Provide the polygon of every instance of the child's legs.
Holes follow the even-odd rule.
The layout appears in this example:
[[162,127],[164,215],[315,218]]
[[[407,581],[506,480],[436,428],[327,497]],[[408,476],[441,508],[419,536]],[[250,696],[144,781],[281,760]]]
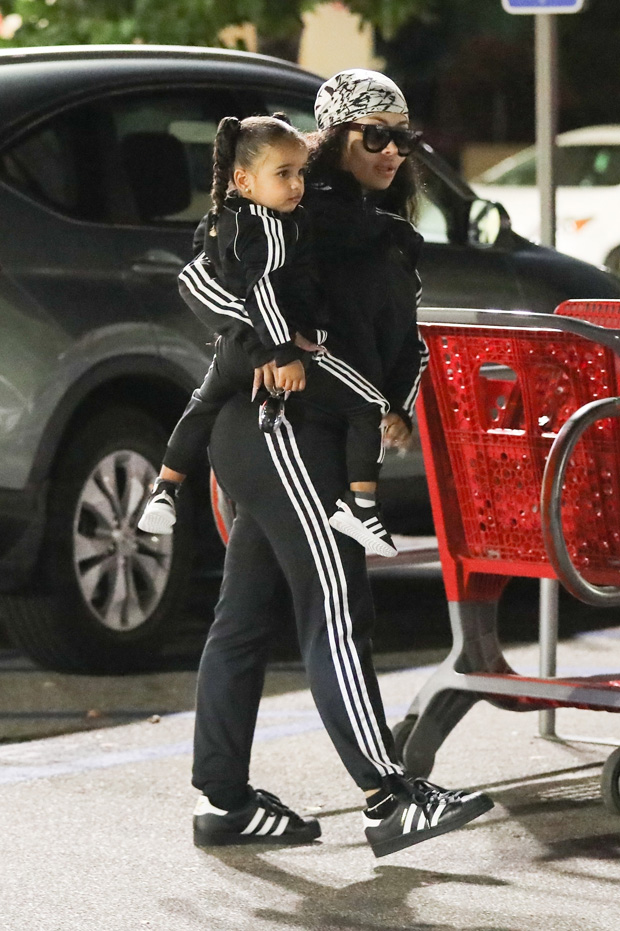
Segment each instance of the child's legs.
[[[165,470],[183,476],[192,471],[193,464],[200,460],[200,454],[208,447],[214,422],[223,404],[239,390],[250,390],[254,371],[250,359],[240,346],[232,340],[219,339],[217,345],[216,352],[208,372],[200,388],[195,389],[187,406],[170,437],[163,461]],[[179,479],[161,474],[173,481]]]
[[348,364],[327,352],[315,355],[307,372],[306,387],[301,398],[328,411],[342,416],[347,422],[346,454],[348,481],[353,490],[375,491],[383,455],[381,421],[383,416],[389,409],[389,404],[376,388]]

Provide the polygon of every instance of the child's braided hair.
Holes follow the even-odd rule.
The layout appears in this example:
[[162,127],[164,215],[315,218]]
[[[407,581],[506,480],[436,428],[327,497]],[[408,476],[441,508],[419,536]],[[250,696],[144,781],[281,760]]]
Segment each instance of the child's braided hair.
[[214,143],[213,158],[212,215],[219,214],[232,179],[234,169],[238,166],[250,170],[261,151],[268,146],[284,143],[293,143],[305,146],[306,142],[302,133],[292,126],[286,114],[278,112],[270,116],[253,116],[240,120],[235,117],[225,117],[219,123]]

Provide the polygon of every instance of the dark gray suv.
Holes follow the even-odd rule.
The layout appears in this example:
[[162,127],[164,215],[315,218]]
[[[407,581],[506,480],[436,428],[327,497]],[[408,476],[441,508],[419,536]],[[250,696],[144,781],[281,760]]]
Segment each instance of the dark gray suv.
[[[195,555],[202,567],[221,563],[221,552],[206,529],[205,487],[197,480],[184,496],[186,513],[172,539],[137,533],[135,523],[168,436],[194,385],[201,381],[211,356],[206,333],[179,299],[175,277],[190,255],[193,228],[209,206],[211,146],[220,117],[286,110],[301,129],[313,129],[312,104],[320,79],[282,61],[222,50],[108,46],[1,51],[0,56],[0,603],[3,622],[15,643],[43,665],[77,671],[116,671],[148,667],[179,630]],[[487,206],[425,145],[418,154],[425,185],[420,224],[426,240],[422,270],[427,305],[548,310],[567,297],[620,298],[620,281],[600,270],[517,238],[500,208]],[[385,485],[409,494],[424,485],[418,450],[387,465]]]

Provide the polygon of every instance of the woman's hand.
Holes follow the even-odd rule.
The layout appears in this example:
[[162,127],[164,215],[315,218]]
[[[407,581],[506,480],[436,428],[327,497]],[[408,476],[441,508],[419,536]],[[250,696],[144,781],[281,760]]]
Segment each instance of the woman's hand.
[[404,449],[408,448],[411,437],[411,431],[402,418],[397,413],[391,412],[382,418],[382,426],[384,430],[384,443],[389,448],[394,448]]
[[276,374],[278,370],[276,366],[275,359],[263,365],[254,369],[254,374],[252,394],[252,400],[254,400],[258,391],[262,385],[271,393],[276,389]]
[[296,360],[288,364],[275,369],[276,388],[286,391],[300,391],[304,390],[306,383],[305,369],[301,361]]

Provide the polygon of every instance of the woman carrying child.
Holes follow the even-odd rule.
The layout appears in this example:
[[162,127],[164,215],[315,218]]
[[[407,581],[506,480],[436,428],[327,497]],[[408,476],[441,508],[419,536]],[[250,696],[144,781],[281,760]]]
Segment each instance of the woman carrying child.
[[[322,404],[308,403],[294,385],[281,422],[271,433],[260,430],[247,386],[225,401],[214,423],[209,452],[219,483],[237,505],[229,542],[220,597],[199,668],[192,783],[202,792],[194,814],[194,842],[199,846],[250,843],[305,843],[321,835],[317,819],[300,817],[271,793],[253,789],[249,783],[250,756],[271,636],[278,625],[272,598],[282,571],[292,591],[300,647],[315,704],[344,765],[367,799],[363,817],[366,837],[378,857],[464,825],[492,807],[492,800],[480,792],[448,791],[404,771],[396,759],[372,661],[371,640],[374,614],[363,549],[351,536],[334,532],[329,518],[347,486],[347,421]],[[313,262],[326,294],[329,325],[347,364],[390,401],[391,411],[383,418],[391,444],[406,443],[425,352],[417,332],[415,312],[419,283],[416,266],[421,239],[407,220],[411,173],[407,159],[416,142],[402,94],[393,82],[378,73],[356,69],[337,74],[319,89],[315,110],[319,129],[304,201],[313,229]],[[274,352],[272,360],[254,358],[256,382],[276,387],[283,382]]]
[[168,444],[161,472],[138,525],[141,530],[153,533],[170,533],[176,519],[174,503],[178,489],[200,451],[208,447],[211,431],[220,408],[235,392],[263,384],[273,395],[261,406],[261,428],[273,432],[282,415],[284,392],[303,391],[305,400],[342,416],[347,422],[348,493],[335,503],[329,522],[378,555],[393,556],[397,551],[382,522],[376,500],[376,487],[383,454],[381,420],[390,408],[384,396],[337,352],[332,338],[326,348],[321,294],[310,268],[310,234],[306,213],[299,203],[304,192],[304,173],[309,151],[303,135],[280,117],[224,118],[219,125],[214,147],[213,208],[199,227],[199,253],[180,275],[181,294],[192,309],[220,336],[213,364],[202,386],[195,391]]

